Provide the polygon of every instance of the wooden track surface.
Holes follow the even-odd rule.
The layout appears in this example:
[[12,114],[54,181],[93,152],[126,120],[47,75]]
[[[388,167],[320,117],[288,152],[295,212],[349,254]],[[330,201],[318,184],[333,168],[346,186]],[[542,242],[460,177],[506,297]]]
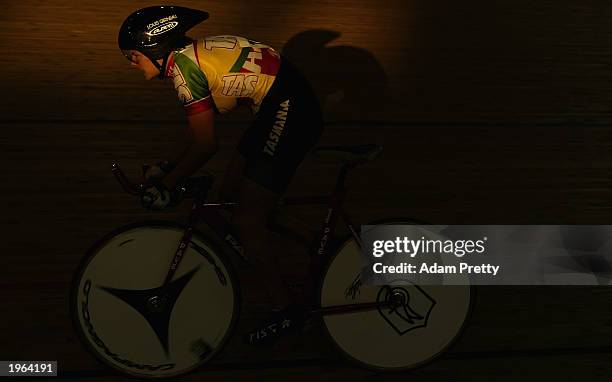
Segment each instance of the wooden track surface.
[[[213,18],[194,30],[194,35],[242,34],[276,46],[301,65],[314,84],[324,104],[328,125],[321,144],[384,144],[385,152],[379,160],[356,170],[350,178],[348,208],[359,223],[387,216],[406,216],[441,224],[609,224],[612,189],[612,133],[610,129],[612,30],[606,2],[543,1],[456,2],[339,0],[299,2],[182,1],[180,5],[205,8]],[[145,83],[116,49],[116,32],[125,14],[150,2],[44,1],[7,2],[0,16],[0,67],[5,87],[0,106],[0,150],[3,160],[2,221],[0,359],[57,359],[64,376],[55,380],[120,381],[86,354],[72,329],[68,312],[69,283],[78,262],[92,242],[119,225],[154,217],[179,219],[187,209],[165,215],[143,212],[134,199],[121,193],[110,173],[110,163],[118,160],[130,174],[137,174],[140,163],[157,161],[169,138],[180,130],[184,118],[172,90],[157,81]],[[612,374],[612,311],[609,307],[612,291],[606,287],[480,287],[471,322],[458,343],[443,359],[413,372],[385,376],[345,365],[316,326],[305,338],[288,338],[278,350],[252,352],[233,340],[212,369],[180,380],[303,380],[451,380],[500,381],[541,379],[609,381]],[[293,195],[323,192],[331,188],[337,164],[307,159],[288,193]],[[220,122],[221,150],[206,169],[219,177],[244,127],[245,113]],[[262,293],[253,277],[241,326],[247,327],[263,314]],[[319,222],[325,211],[299,207],[290,212],[309,222]]]

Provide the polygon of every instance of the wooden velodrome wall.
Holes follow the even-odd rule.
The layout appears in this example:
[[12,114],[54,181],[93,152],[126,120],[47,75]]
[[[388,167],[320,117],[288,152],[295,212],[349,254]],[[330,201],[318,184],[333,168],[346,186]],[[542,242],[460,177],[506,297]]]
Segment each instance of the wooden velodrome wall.
[[[471,121],[563,121],[609,119],[612,95],[608,87],[612,32],[604,2],[554,1],[475,1],[468,3],[456,2],[339,0],[335,1],[240,2],[236,1],[186,1],[179,4],[205,9],[211,13],[211,19],[194,29],[193,35],[238,34],[262,41],[281,49],[288,43],[291,57],[298,57],[315,81],[323,81],[327,91],[344,90],[346,99],[362,98],[365,110],[338,104],[334,119],[353,120],[460,122]],[[2,118],[13,120],[135,120],[174,121],[182,115],[172,93],[162,90],[162,84],[144,82],[138,73],[130,71],[116,47],[116,32],[126,14],[150,3],[141,1],[125,2],[112,1],[37,1],[3,2],[1,46],[3,50],[2,65],[6,98],[2,104]]]
[[[611,207],[612,134],[608,127],[612,114],[612,26],[608,4],[603,1],[379,1],[335,0],[279,1],[184,1],[177,4],[209,10],[212,19],[194,29],[193,35],[239,34],[271,44],[293,59],[310,78],[323,103],[328,126],[321,144],[379,143],[386,147],[380,160],[357,170],[350,180],[349,208],[359,222],[386,216],[406,216],[437,223],[609,223]],[[0,359],[57,359],[67,379],[116,380],[84,352],[71,327],[67,307],[69,282],[76,265],[90,244],[117,225],[153,217],[177,219],[184,213],[154,214],[143,212],[134,200],[120,192],[109,172],[110,163],[117,160],[133,175],[143,161],[154,161],[185,120],[172,89],[157,81],[145,82],[116,49],[116,33],[123,18],[134,9],[153,4],[145,1],[23,1],[3,1],[0,16],[0,66],[4,86],[0,111],[3,187],[0,347]],[[470,326],[450,355],[425,368],[393,378],[424,380],[493,380],[555,376],[561,380],[610,380],[611,292],[607,287],[569,288],[478,288],[478,299]],[[385,379],[372,373],[315,361],[337,357],[328,343],[313,335],[306,345],[295,339],[278,351],[249,352],[234,341],[208,378],[221,380],[228,374],[241,379],[334,378]],[[334,163],[308,160],[289,191],[294,194],[328,190],[333,180]],[[220,121],[221,151],[206,169],[219,176],[245,125],[246,114],[237,113]],[[235,371],[235,365],[245,361],[285,368]],[[325,211],[297,210],[306,221],[318,221]],[[258,312],[257,287],[244,310]]]

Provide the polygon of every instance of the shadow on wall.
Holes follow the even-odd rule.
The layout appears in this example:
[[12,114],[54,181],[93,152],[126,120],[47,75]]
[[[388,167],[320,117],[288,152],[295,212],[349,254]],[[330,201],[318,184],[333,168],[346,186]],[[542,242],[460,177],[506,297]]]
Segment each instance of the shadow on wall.
[[326,120],[334,119],[367,120],[371,110],[378,110],[385,101],[385,90],[387,86],[387,76],[379,62],[371,53],[364,49],[351,46],[326,46],[331,42],[339,37],[340,33],[328,30],[309,30],[297,34],[288,40],[282,51],[283,56],[293,63],[307,77],[318,97]]

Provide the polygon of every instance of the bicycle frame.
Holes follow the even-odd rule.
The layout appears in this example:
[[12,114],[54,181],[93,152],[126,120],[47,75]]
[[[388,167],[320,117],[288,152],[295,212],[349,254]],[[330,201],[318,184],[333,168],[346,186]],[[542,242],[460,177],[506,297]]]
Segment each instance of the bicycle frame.
[[[328,205],[327,213],[323,224],[316,237],[317,249],[312,254],[313,266],[310,271],[314,277],[321,273],[324,262],[329,255],[329,245],[330,239],[334,234],[338,218],[342,219],[357,244],[361,248],[360,236],[343,208],[346,194],[345,182],[348,172],[357,165],[353,163],[343,164],[337,179],[332,194],[328,196],[307,196],[287,198],[279,201],[279,205]],[[218,209],[230,210],[239,204],[232,202],[209,202],[196,198],[193,204],[186,228],[171,262],[163,284],[165,286],[171,281],[190,242],[196,225],[201,221],[205,222],[219,238],[223,239],[243,260],[248,261],[238,241],[232,233],[231,225],[224,217],[219,214]],[[353,304],[314,309],[311,313],[326,314],[339,314],[362,310],[376,309],[384,303],[370,303],[368,304]],[[125,191],[134,195],[139,195],[145,186],[141,184],[136,185],[130,182],[117,164],[113,164],[112,169],[115,176]]]

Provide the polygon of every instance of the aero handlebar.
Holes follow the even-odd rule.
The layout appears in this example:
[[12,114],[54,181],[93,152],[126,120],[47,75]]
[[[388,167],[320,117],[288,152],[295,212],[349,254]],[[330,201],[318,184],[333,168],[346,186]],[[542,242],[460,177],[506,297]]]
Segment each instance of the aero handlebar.
[[113,174],[120,184],[124,191],[132,195],[139,195],[144,188],[144,184],[135,184],[129,181],[129,180],[121,169],[117,163],[113,163],[111,169]]
[[[196,198],[201,200],[205,199],[207,194],[213,183],[213,178],[210,174],[203,176],[198,176],[184,179],[178,186],[183,198]],[[122,188],[126,193],[137,196],[142,194],[143,190],[151,184],[144,183],[134,183],[129,180],[117,163],[113,163],[111,169],[115,177],[120,184]]]

